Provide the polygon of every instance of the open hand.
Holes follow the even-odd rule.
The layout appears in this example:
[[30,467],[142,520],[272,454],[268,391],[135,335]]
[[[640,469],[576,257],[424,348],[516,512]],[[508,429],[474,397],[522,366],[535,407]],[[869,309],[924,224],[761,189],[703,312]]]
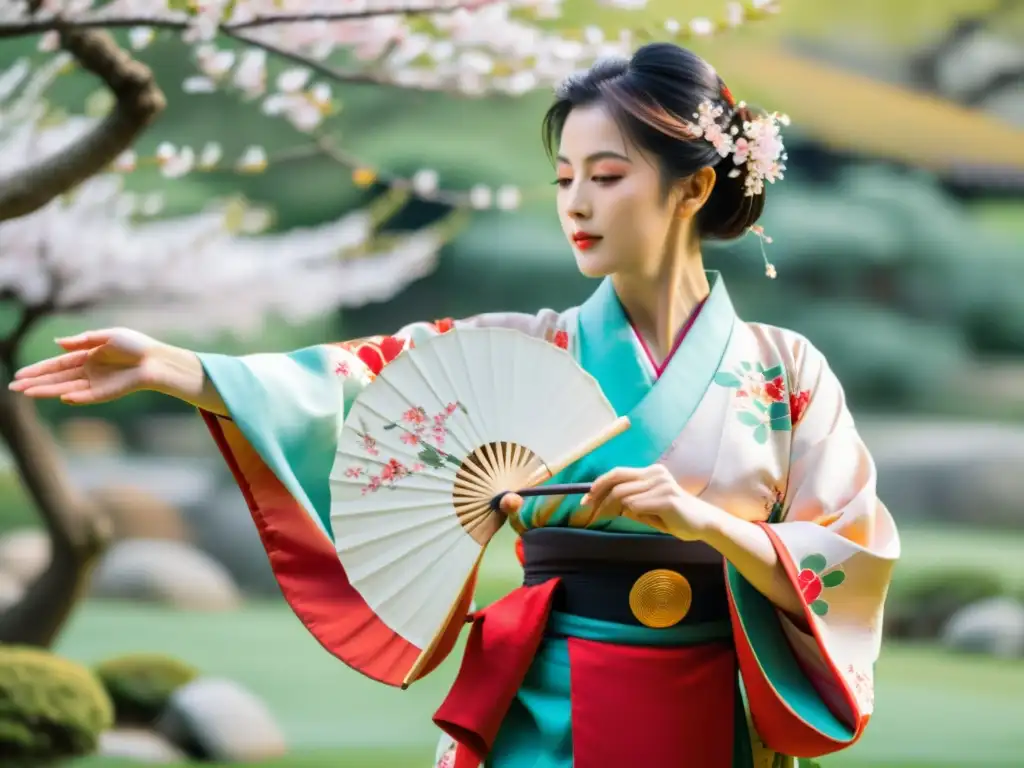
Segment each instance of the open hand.
[[606,473],[593,482],[590,493],[582,499],[582,503],[591,507],[595,519],[625,516],[682,540],[700,540],[720,510],[705,503],[682,489],[664,465],[655,464],[644,468],[616,468]]
[[33,398],[59,398],[65,403],[83,405],[107,402],[150,387],[154,383],[156,375],[152,353],[161,343],[139,332],[123,328],[116,328],[86,332],[57,340],[64,353],[22,368],[16,372],[9,388]]

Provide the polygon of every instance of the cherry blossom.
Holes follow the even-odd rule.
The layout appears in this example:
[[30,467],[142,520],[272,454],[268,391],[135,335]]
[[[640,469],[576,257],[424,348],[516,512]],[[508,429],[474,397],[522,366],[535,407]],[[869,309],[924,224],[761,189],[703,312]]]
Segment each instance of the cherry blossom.
[[[289,153],[293,157],[316,154],[345,167],[356,187],[385,186],[399,196],[416,195],[454,208],[512,210],[520,206],[525,192],[510,184],[471,184],[467,190],[450,190],[437,170],[424,167],[404,178],[351,156],[328,139],[324,126],[339,109],[338,84],[446,91],[466,99],[490,93],[516,95],[551,86],[602,56],[628,55],[649,27],[613,29],[591,24],[576,32],[560,32],[561,0],[23,0],[0,3],[0,38],[36,36],[36,52],[0,72],[0,179],[13,178],[49,158],[60,157],[99,124],[113,97],[102,90],[93,110],[58,121],[45,96],[55,80],[76,67],[59,29],[123,31],[128,53],[142,52],[160,38],[175,35],[188,44],[194,70],[179,83],[157,82],[163,91],[178,89],[192,98],[219,90],[257,103],[266,118],[285,120],[304,143]],[[4,250],[0,265],[0,290],[29,307],[56,312],[101,311],[142,327],[254,330],[268,314],[294,323],[340,307],[385,300],[432,270],[450,228],[447,223],[398,238],[378,239],[373,209],[354,211],[314,228],[266,234],[273,213],[235,199],[214,201],[189,216],[163,217],[163,195],[127,192],[124,175],[155,167],[167,183],[206,171],[260,174],[283,158],[256,144],[229,156],[212,134],[194,147],[159,133],[159,124],[151,128],[157,150],[148,156],[129,146],[110,153],[107,169],[61,190],[27,215],[0,221]],[[667,20],[662,24],[667,40],[706,37],[778,9],[773,2],[723,3],[722,19]],[[780,170],[775,134],[767,130],[750,138],[749,161],[769,182]],[[598,0],[619,8],[641,10],[643,0]]]
[[[123,174],[113,170],[99,174],[35,212],[0,224],[3,254],[0,260],[0,292],[30,309],[49,313],[94,312],[115,321],[154,331],[177,329],[196,334],[226,331],[256,333],[267,316],[296,324],[338,308],[386,300],[433,270],[445,234],[437,228],[427,228],[378,246],[374,243],[374,223],[368,211],[358,210],[316,227],[266,235],[270,212],[237,200],[219,201],[190,216],[156,219],[163,209],[159,195],[137,195],[125,190]],[[41,81],[52,80],[52,73],[16,65],[0,76],[0,171],[60,150],[88,130],[95,119],[77,117],[46,125],[43,102],[34,97]],[[223,154],[219,145],[211,143],[197,151],[165,141],[156,151],[161,172],[174,179],[193,165],[216,164]],[[267,162],[262,148],[249,148],[238,161],[253,166]],[[124,153],[114,166],[129,169],[138,162],[133,153]]]

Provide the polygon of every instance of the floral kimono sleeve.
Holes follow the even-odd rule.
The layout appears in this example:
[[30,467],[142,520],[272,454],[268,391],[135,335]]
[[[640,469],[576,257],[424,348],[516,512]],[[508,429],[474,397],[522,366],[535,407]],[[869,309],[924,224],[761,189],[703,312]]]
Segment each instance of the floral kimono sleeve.
[[[565,316],[547,310],[536,315],[493,313],[458,321],[446,320],[408,325],[395,334],[314,346],[292,352],[236,356],[200,354],[205,372],[225,404],[228,416],[201,413],[245,499],[280,589],[295,614],[326,650],[377,680],[395,684],[396,670],[407,668],[422,650],[397,638],[380,621],[350,583],[336,551],[331,522],[331,479],[340,435],[346,415],[358,394],[400,353],[424,340],[457,327],[508,327],[569,345]],[[447,656],[455,642],[462,617],[470,610],[473,587],[472,578],[454,610],[455,620],[435,650],[427,672]],[[369,626],[382,626],[378,637],[365,629]],[[383,463],[377,479],[379,483],[388,467]]]
[[793,586],[803,598],[804,615],[792,617],[779,610],[730,568],[728,573],[732,611],[743,682],[755,728],[768,749],[795,757],[817,757],[846,748],[860,737],[873,711],[873,669],[881,644],[883,606],[900,545],[893,518],[876,494],[876,468],[847,407],[842,387],[821,353],[800,337],[791,345],[790,396],[793,425],[788,488],[781,518],[760,524],[767,532]]

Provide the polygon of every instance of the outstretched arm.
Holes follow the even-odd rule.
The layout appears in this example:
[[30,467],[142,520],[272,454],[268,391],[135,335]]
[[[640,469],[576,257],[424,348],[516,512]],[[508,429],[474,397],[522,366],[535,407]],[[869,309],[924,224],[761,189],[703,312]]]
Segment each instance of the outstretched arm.
[[25,367],[16,372],[8,388],[36,399],[59,398],[66,404],[85,405],[108,402],[138,391],[157,391],[218,415],[226,416],[228,411],[195,352],[163,343],[136,331],[123,328],[115,328],[88,332],[56,340],[64,353]]
[[151,389],[189,403],[202,410],[221,416],[228,416],[227,408],[201,363],[198,355],[194,351],[163,344],[157,352],[158,367],[158,375]]

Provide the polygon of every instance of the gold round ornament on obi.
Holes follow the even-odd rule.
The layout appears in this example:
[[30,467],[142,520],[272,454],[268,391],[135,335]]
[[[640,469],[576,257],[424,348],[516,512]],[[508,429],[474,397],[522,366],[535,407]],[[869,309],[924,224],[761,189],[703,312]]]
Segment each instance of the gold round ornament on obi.
[[638,578],[630,591],[629,604],[632,612],[640,623],[651,628],[665,628],[673,626],[683,620],[689,611],[692,601],[692,589],[687,579],[680,573],[667,569],[656,569],[645,573]]

